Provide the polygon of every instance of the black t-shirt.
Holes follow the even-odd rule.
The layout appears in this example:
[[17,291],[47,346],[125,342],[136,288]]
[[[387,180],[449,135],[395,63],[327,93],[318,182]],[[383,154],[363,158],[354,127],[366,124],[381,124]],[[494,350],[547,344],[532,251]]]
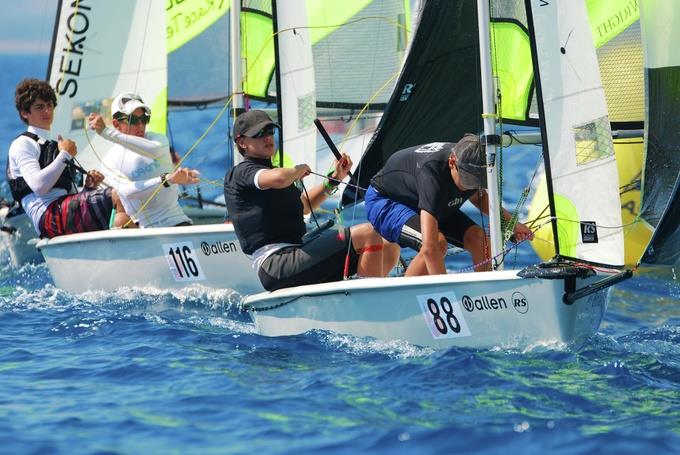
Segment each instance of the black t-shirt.
[[258,171],[272,168],[271,160],[266,159],[247,158],[231,169],[225,177],[224,191],[227,208],[243,251],[247,254],[251,254],[258,249],[266,245],[274,243],[287,243],[302,244],[302,237],[306,231],[303,216],[303,208],[300,191],[293,185],[283,189],[258,189],[255,185],[255,176]]
[[434,142],[401,150],[393,154],[387,161],[383,167],[371,180],[371,185],[384,196],[406,205],[415,211],[425,210],[439,220],[444,219],[458,211],[461,205],[471,197],[478,190],[470,190],[462,191],[454,183],[448,163],[448,159],[455,143]]

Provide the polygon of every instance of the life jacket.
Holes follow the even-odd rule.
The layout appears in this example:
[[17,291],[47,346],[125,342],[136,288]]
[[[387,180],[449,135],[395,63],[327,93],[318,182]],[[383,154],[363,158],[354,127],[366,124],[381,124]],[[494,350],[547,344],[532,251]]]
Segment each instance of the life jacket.
[[[40,139],[36,134],[26,131],[19,136],[25,136],[37,142],[40,148],[39,165],[42,170],[49,165],[55,160],[59,153],[57,141]],[[9,159],[8,161],[6,171],[7,180],[14,200],[20,203],[22,199],[33,191],[23,178],[24,177],[10,178],[9,171]],[[72,166],[67,166],[58,179],[53,188],[62,188],[69,192],[73,189],[76,178],[75,170]]]

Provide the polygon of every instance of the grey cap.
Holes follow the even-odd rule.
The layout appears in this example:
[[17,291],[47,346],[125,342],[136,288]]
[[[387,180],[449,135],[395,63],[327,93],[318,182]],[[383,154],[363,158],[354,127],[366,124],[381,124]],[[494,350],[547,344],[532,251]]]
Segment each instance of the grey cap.
[[456,157],[456,163],[460,176],[461,182],[466,189],[472,189],[487,188],[486,173],[486,159],[485,146],[481,144],[478,136],[473,134],[466,133],[461,140],[456,143],[452,150]]
[[240,114],[236,119],[234,123],[234,129],[233,133],[235,138],[242,136],[251,137],[255,135],[263,128],[268,125],[273,125],[278,128],[280,128],[279,124],[274,123],[267,113],[261,110],[252,110]]

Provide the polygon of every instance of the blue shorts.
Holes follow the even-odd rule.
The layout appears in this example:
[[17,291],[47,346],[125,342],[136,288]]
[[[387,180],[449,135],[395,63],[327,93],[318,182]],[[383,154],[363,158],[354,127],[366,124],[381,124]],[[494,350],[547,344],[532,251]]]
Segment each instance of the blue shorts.
[[414,210],[400,203],[385,197],[379,193],[370,185],[365,194],[365,206],[368,219],[378,233],[387,240],[394,243],[399,243],[399,239],[404,225],[408,220],[417,214]]
[[[377,232],[387,240],[398,244],[403,247],[407,247],[419,251],[422,244],[420,217],[414,210],[400,203],[381,195],[370,185],[365,196],[365,202],[367,217]],[[461,211],[456,210],[444,219],[438,219],[439,229],[444,235],[449,243],[462,248],[464,235],[468,228],[477,224]]]

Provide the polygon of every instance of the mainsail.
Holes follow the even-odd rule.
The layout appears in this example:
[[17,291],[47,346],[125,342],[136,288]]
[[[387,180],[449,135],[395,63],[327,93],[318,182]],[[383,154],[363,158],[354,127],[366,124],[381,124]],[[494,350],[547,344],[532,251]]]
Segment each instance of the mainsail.
[[[609,118],[615,134],[614,144],[618,167],[622,223],[624,227],[625,247],[625,263],[631,267],[639,260],[651,234],[647,226],[639,219],[641,179],[643,171],[643,146],[642,129],[644,117],[644,101],[642,52],[638,2],[634,0],[625,1],[615,0],[586,0],[590,25],[597,53],[601,77],[609,112]],[[540,225],[547,210],[546,180],[542,178],[530,204],[529,219]],[[555,249],[548,229],[539,229],[536,233],[537,240],[531,243],[540,258],[546,259],[555,255]]]
[[535,28],[534,36],[541,36],[535,43],[534,73],[540,73],[540,83],[536,85],[540,100],[539,107],[548,188],[556,249],[558,256],[623,267],[623,243],[618,188],[618,176],[607,108],[597,62],[592,52],[581,52],[593,48],[591,32],[577,19],[584,14],[582,1],[565,7],[564,2],[547,2],[531,0],[533,21],[529,24]]
[[282,159],[279,165],[289,167],[295,164],[305,163],[316,169],[316,130],[312,121],[316,118],[316,103],[315,78],[311,39],[304,0],[286,0],[284,6],[283,1],[280,8],[275,8],[275,43],[277,68],[276,72],[279,89],[278,98],[279,122],[282,128],[280,152],[285,153],[291,162],[285,164]]
[[646,170],[643,183],[643,204],[641,216],[655,231],[649,246],[642,259],[643,264],[677,265],[680,261],[680,199],[679,195],[680,175],[680,133],[677,126],[677,120],[680,116],[680,95],[677,88],[680,83],[680,51],[677,45],[680,39],[680,4],[671,0],[640,0],[645,64],[646,97],[647,101],[645,166]]
[[48,67],[48,80],[57,92],[58,102],[53,124],[53,130],[76,141],[79,150],[77,158],[85,169],[100,167],[100,159],[110,146],[106,141],[90,131],[86,131],[86,119],[90,112],[100,112],[110,122],[110,104],[114,95],[126,91],[134,91],[140,94],[151,107],[154,114],[150,128],[163,133],[166,128],[166,41],[158,38],[165,36],[164,20],[157,20],[165,14],[163,2],[137,2],[133,0],[123,0],[115,2],[76,1],[60,1],[54,32],[53,46]]

